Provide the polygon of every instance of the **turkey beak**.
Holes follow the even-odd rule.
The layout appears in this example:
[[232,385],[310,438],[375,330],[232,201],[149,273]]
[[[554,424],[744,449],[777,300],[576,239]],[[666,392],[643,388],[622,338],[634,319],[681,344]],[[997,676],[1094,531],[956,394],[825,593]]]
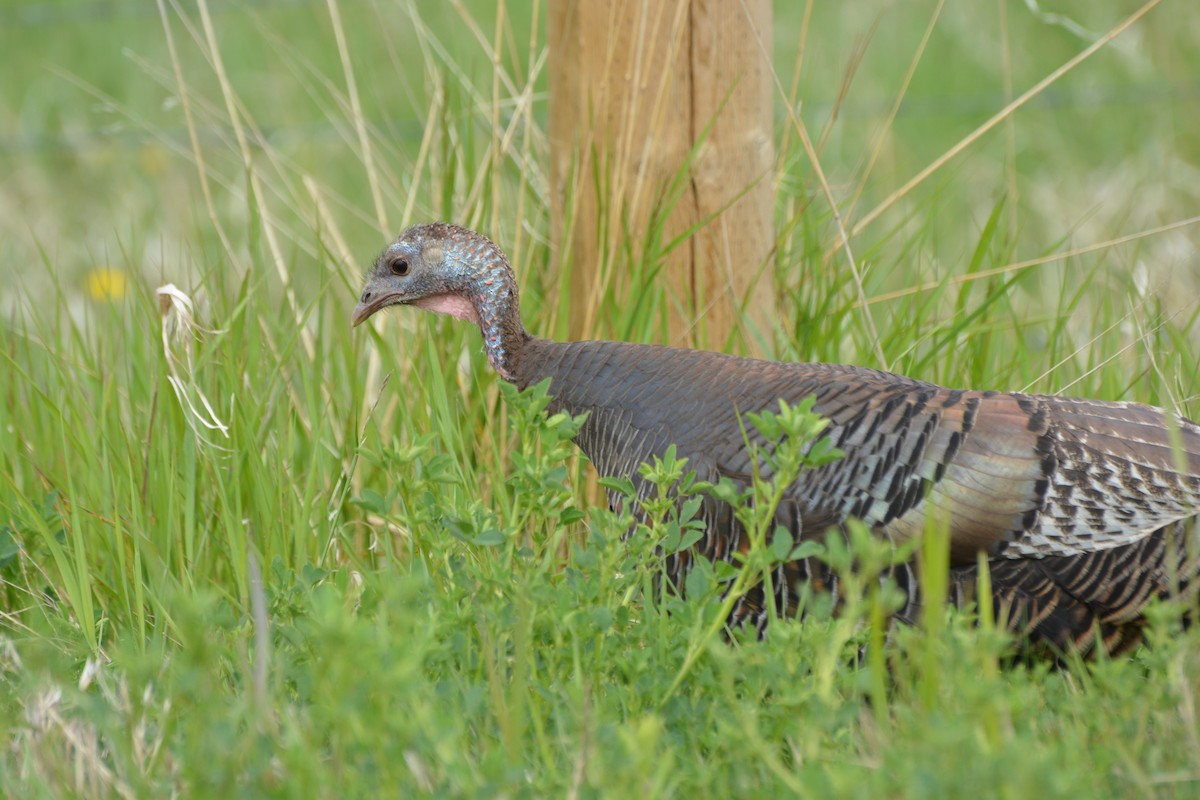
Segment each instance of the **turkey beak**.
[[355,308],[352,314],[351,321],[351,327],[355,328],[371,316],[374,310],[368,303],[360,302]]
[[380,309],[395,302],[404,295],[404,291],[378,292],[366,288],[352,314],[351,320],[352,328],[356,327],[365,321]]

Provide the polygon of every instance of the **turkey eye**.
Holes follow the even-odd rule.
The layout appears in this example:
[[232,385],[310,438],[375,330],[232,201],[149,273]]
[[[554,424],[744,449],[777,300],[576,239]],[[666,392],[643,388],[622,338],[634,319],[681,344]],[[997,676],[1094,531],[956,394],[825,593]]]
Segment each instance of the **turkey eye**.
[[406,275],[409,271],[409,264],[407,260],[401,259],[391,262],[391,270],[393,274],[400,276]]

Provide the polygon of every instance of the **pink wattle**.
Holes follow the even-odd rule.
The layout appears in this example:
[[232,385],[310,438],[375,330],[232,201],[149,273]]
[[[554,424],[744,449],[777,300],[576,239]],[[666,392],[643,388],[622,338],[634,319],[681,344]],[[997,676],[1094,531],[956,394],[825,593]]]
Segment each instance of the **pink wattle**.
[[415,301],[413,305],[428,311],[450,315],[479,325],[480,321],[477,311],[472,303],[460,295],[447,293],[428,297]]

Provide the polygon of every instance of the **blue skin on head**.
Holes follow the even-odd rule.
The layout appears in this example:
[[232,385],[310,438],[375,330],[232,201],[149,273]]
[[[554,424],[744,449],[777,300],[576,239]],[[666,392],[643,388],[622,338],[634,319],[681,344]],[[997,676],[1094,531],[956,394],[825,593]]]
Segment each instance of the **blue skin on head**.
[[355,326],[388,305],[411,304],[438,313],[445,313],[474,322],[480,328],[490,363],[506,380],[512,380],[511,363],[515,347],[523,341],[525,335],[519,319],[517,291],[515,277],[503,253],[489,239],[463,228],[442,223],[433,223],[409,228],[377,258],[352,319]]

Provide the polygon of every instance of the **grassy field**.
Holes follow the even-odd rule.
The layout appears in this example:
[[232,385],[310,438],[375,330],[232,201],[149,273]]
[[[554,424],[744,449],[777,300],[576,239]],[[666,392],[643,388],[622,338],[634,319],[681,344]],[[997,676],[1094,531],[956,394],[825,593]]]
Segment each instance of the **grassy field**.
[[[481,227],[518,259],[528,328],[561,336],[548,240],[545,5],[481,3],[353,0],[162,4],[10,1],[0,8],[0,397],[0,795],[11,797],[698,796],[992,797],[1195,796],[1200,782],[1200,633],[1179,630],[1173,608],[1155,608],[1150,648],[1093,664],[1008,663],[1005,638],[962,615],[935,613],[853,665],[858,646],[878,633],[879,599],[863,591],[841,614],[776,625],[768,641],[724,642],[714,627],[721,599],[700,581],[695,602],[653,599],[654,540],[619,541],[622,523],[597,506],[565,419],[545,419],[534,398],[512,396],[488,368],[473,329],[409,312],[352,333],[348,321],[365,265],[406,223],[438,217]],[[775,64],[789,97],[778,97],[777,303],[767,346],[776,358],[854,362],[957,386],[1054,392],[1157,403],[1200,418],[1200,5],[1168,0],[1060,76],[1054,72],[1143,8],[1136,2],[879,3],[780,4],[776,11]],[[863,282],[857,286],[786,105],[797,107],[848,224]],[[613,297],[594,333],[653,341],[660,326]],[[960,151],[955,146],[1045,78],[1054,79]],[[628,264],[629,286],[656,293],[649,264]],[[496,148],[492,119],[513,132]]]

